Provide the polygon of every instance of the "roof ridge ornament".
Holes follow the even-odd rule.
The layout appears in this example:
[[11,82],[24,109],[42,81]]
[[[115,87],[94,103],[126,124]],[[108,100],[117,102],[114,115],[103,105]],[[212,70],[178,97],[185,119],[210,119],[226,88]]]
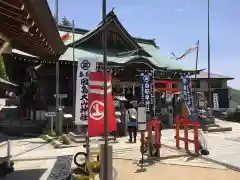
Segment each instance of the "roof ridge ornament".
[[114,10],[115,12],[115,6],[113,6],[111,11],[110,12],[110,13],[114,13],[115,15]]

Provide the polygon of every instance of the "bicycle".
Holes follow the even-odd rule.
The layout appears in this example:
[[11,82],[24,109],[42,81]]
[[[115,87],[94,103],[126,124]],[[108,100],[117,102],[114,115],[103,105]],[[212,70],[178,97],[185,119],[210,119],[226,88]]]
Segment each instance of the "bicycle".
[[[77,167],[75,170],[75,174],[79,174],[79,176],[75,178],[78,180],[79,179],[86,180],[92,178],[94,179],[97,174],[101,175],[100,174],[100,152],[93,152],[92,151],[90,159],[95,158],[97,159],[93,161],[89,161],[89,154],[88,154],[84,152],[79,152],[74,155],[74,163]],[[79,162],[79,159],[84,160],[84,162]],[[86,146],[88,145],[83,145],[84,148],[88,147]]]
[[[89,158],[87,153],[83,152],[79,152],[75,154],[74,159],[74,163],[77,167],[76,171],[78,175],[79,176],[75,177],[75,180],[87,180],[91,178],[94,179],[98,173],[100,179],[100,166],[101,168],[100,157],[101,159],[100,152],[98,151],[96,152],[92,152],[91,154],[92,158],[94,158],[97,160],[91,161],[88,160]],[[113,169],[113,180],[115,180],[117,176],[117,172],[115,168],[111,168]],[[78,161],[78,158],[82,156],[82,157],[84,157],[79,159],[84,159],[84,163],[83,161],[82,163]],[[84,148],[87,148],[87,145],[83,145]]]

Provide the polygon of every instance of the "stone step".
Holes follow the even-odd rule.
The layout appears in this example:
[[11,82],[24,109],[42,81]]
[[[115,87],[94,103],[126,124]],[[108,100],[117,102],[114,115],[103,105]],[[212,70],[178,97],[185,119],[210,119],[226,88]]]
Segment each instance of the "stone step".
[[[85,143],[86,140],[85,139],[86,135],[82,134],[75,134],[74,132],[70,132],[69,135],[70,138],[73,142],[78,143]],[[93,140],[104,141],[104,137],[97,136],[99,137],[90,137],[90,141]],[[115,140],[114,136],[108,136],[108,141],[110,141]]]
[[208,124],[210,125],[206,125],[206,127],[210,128],[211,127],[221,127],[217,124]]
[[207,132],[219,132],[232,131],[232,127],[209,127],[208,129],[207,127]]
[[73,132],[69,132],[69,134],[68,134],[70,139],[74,142],[77,143],[84,143],[85,141],[85,139],[86,135],[84,134],[77,134]]

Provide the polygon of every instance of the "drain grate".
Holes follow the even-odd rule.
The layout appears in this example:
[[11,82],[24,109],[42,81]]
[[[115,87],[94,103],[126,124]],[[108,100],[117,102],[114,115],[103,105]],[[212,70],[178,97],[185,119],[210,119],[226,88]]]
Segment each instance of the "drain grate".
[[48,180],[65,180],[69,178],[71,172],[72,156],[59,156],[56,161],[47,179]]

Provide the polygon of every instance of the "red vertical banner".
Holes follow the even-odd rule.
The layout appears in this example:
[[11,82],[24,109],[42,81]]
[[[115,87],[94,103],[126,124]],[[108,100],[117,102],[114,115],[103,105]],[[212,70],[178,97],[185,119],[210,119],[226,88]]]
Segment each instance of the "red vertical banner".
[[[102,72],[91,72],[90,75],[89,82],[88,103],[88,110],[89,112],[88,117],[88,135],[91,136],[95,136],[104,135],[104,73]],[[114,108],[112,96],[111,73],[108,73],[107,82],[107,97],[108,103],[107,101],[108,107],[107,106],[108,126],[108,132],[112,132],[116,130],[116,121],[114,112]]]

